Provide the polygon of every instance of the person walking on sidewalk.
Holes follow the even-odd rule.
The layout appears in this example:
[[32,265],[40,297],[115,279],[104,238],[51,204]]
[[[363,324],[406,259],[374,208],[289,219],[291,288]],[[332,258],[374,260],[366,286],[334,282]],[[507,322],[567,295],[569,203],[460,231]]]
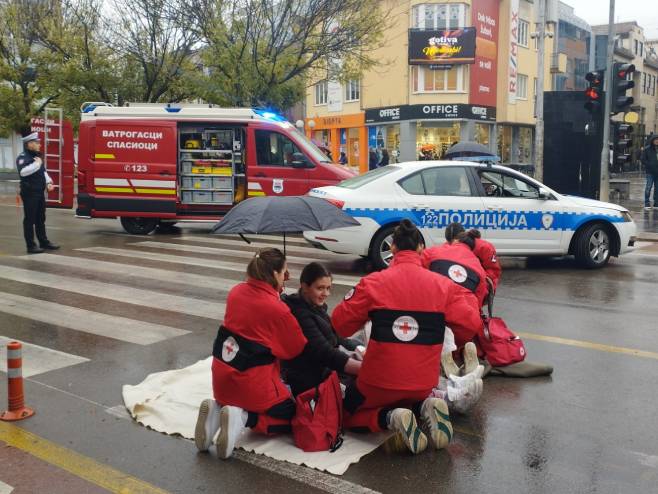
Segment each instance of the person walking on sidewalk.
[[651,188],[653,187],[653,207],[658,207],[656,189],[658,185],[658,135],[654,135],[650,137],[647,145],[642,152],[641,157],[641,162],[645,169],[646,173],[646,182],[644,204],[645,209],[648,210],[652,209],[650,201]]
[[[23,230],[28,254],[42,253],[45,249],[52,251],[60,248],[47,239],[45,223],[46,217],[45,191],[51,192],[54,188],[52,180],[46,171],[45,166],[40,156],[40,141],[36,132],[22,138],[24,146],[24,151],[18,155],[16,163],[20,178],[20,193],[24,208]],[[36,246],[34,239],[35,231],[40,248]]]

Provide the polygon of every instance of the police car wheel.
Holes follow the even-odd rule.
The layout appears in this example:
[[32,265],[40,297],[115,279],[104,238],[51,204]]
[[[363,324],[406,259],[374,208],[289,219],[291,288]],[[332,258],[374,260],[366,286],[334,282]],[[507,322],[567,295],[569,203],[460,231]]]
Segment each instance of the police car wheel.
[[371,246],[370,257],[376,269],[383,269],[387,268],[394,255],[391,251],[391,247],[393,236],[392,235],[396,225],[392,225],[380,230],[374,238]]
[[156,218],[128,217],[121,217],[120,221],[123,227],[128,233],[136,235],[146,235],[152,232],[158,226],[159,220]]
[[586,227],[580,232],[575,245],[575,256],[577,261],[583,266],[590,269],[603,267],[608,263],[610,256],[611,243],[608,231],[604,224],[600,223],[596,223]]

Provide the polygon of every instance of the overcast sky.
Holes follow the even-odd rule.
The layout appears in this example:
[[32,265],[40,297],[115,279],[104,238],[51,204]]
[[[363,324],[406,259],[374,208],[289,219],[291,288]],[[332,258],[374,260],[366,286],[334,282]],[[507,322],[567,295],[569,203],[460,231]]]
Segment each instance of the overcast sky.
[[[658,1],[654,0],[616,0],[615,5],[615,22],[619,22],[636,21],[644,29],[645,37],[652,39],[658,38]],[[574,7],[576,15],[586,21],[591,25],[607,24],[609,16],[609,0],[561,0],[566,4]]]

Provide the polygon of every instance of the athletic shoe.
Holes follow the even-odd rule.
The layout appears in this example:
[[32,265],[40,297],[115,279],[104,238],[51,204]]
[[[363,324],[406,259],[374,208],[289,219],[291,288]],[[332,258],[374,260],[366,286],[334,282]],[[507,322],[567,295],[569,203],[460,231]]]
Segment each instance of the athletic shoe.
[[223,406],[220,412],[220,432],[216,442],[216,448],[219,459],[228,459],[232,454],[237,440],[245,428],[247,420],[247,413],[239,407],[231,406]]
[[216,403],[214,399],[206,399],[200,404],[195,431],[195,444],[199,451],[206,452],[210,447],[214,437],[219,428],[220,406]]
[[460,376],[460,370],[459,366],[455,362],[451,352],[446,353],[442,353],[441,358],[441,365],[443,372],[446,377],[455,376]]
[[650,206],[646,206],[645,205],[644,210],[652,210],[652,207]]
[[466,375],[471,373],[476,370],[477,366],[480,365],[477,354],[477,350],[476,345],[472,342],[468,342],[465,346],[463,351],[464,365],[463,374]]
[[389,430],[396,432],[396,443],[404,443],[408,450],[415,454],[420,453],[426,449],[427,445],[427,438],[418,426],[416,419],[413,413],[410,409],[401,408],[397,408],[391,411],[388,426]]
[[424,425],[429,432],[434,446],[437,450],[445,448],[450,443],[453,436],[453,428],[450,420],[448,406],[444,400],[437,398],[427,398],[423,403],[421,407],[421,415]]

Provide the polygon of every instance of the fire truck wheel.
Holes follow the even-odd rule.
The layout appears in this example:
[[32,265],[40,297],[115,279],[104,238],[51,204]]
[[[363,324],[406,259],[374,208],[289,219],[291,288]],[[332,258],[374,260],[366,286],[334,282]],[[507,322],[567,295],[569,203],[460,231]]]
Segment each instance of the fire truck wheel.
[[128,233],[136,235],[146,235],[152,232],[157,226],[160,221],[156,218],[128,217],[121,217],[120,220],[123,227]]

